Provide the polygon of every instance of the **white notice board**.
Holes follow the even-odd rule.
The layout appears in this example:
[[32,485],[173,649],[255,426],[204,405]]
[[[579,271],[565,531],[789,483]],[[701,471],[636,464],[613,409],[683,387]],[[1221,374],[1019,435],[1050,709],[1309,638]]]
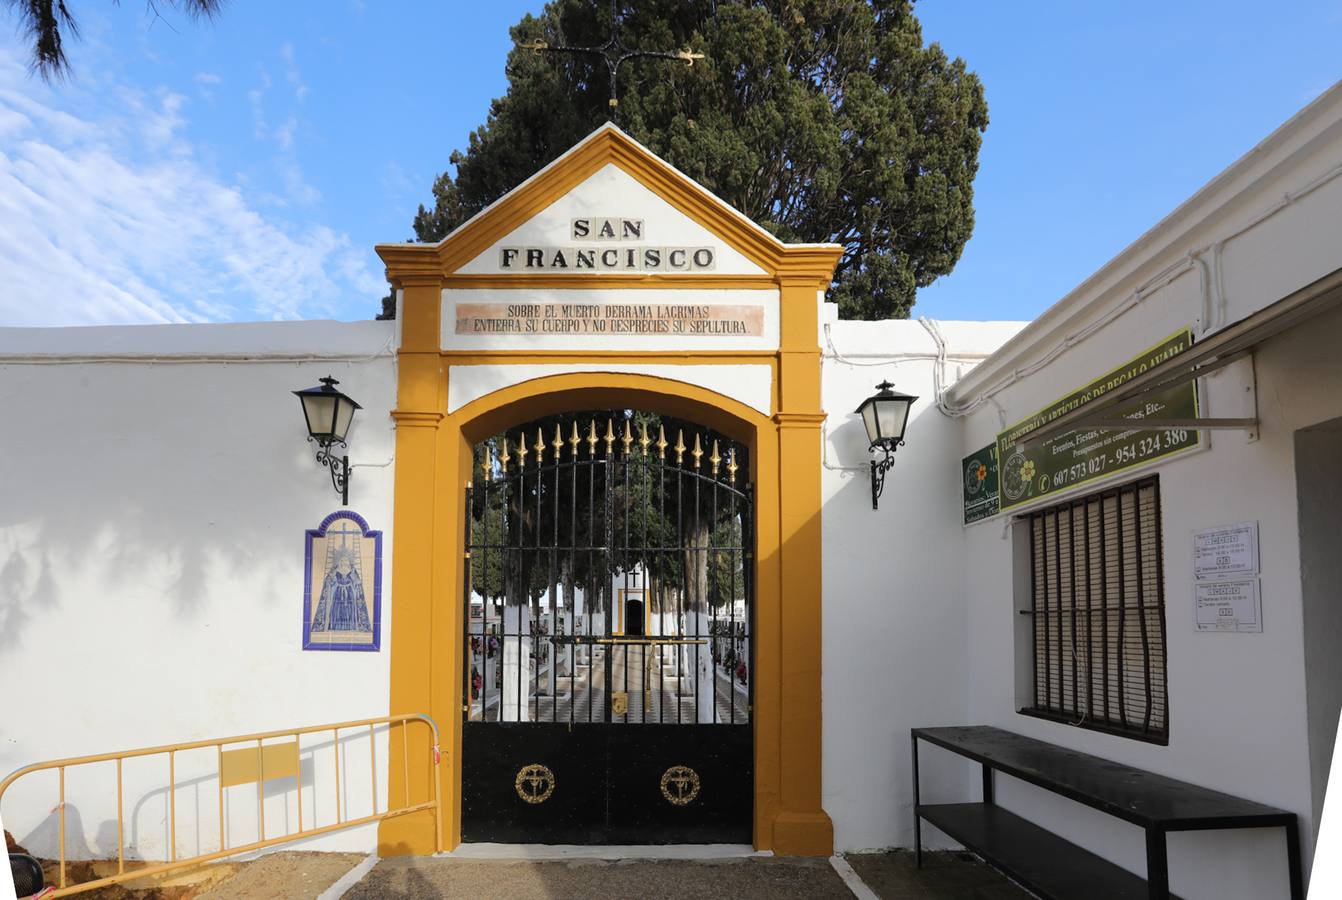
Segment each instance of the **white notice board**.
[[1259,571],[1258,546],[1258,525],[1256,521],[1222,526],[1195,532],[1193,536],[1193,565],[1195,580],[1202,581],[1208,579],[1242,579],[1257,575]]
[[1195,624],[1198,631],[1240,632],[1262,632],[1261,603],[1258,578],[1242,580],[1219,580],[1198,582],[1194,585],[1195,603]]

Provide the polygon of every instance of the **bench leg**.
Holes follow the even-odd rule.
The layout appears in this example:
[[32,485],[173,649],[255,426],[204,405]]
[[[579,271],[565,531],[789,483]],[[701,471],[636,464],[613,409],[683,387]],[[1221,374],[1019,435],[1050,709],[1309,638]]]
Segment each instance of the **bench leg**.
[[986,764],[982,764],[982,799],[985,804],[994,804],[994,781],[993,770]]
[[920,798],[918,738],[914,735],[911,739],[912,745],[913,796],[914,829],[915,859],[915,868],[921,868],[922,862],[921,831],[921,818],[919,814]]
[[1149,827],[1146,832],[1147,874],[1150,900],[1168,900],[1169,896],[1168,865],[1166,831]]
[[1286,830],[1288,857],[1288,870],[1291,900],[1304,900],[1303,878],[1301,864],[1301,854],[1298,823],[1294,818],[1285,826]]

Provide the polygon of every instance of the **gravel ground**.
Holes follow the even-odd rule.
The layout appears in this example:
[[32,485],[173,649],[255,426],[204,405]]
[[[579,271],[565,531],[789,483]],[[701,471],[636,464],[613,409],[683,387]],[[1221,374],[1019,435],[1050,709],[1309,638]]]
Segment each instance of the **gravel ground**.
[[885,853],[855,854],[844,857],[865,884],[883,900],[986,900],[1029,900],[1032,895],[1018,887],[968,853],[956,852],[925,852],[923,869],[915,868],[913,852],[905,850]]
[[638,898],[644,900],[730,900],[734,898],[768,898],[772,900],[852,900],[852,895],[826,859],[750,858],[696,861],[676,860],[630,860],[506,861],[402,857],[382,861],[345,895],[345,900],[425,900],[449,897],[468,897],[474,900],[560,900],[564,898]]
[[[466,897],[476,900],[566,900],[570,898],[634,898],[638,900],[850,900],[853,896],[826,859],[755,857],[694,860],[504,860],[457,858],[399,857],[383,860],[345,894],[346,900],[407,900]],[[82,895],[100,900],[311,900],[366,858],[361,853],[277,852],[246,862],[208,866],[165,881],[147,879]],[[881,900],[1029,900],[1029,895],[967,853],[927,852],[922,870],[915,868],[911,851],[847,855],[853,870]]]

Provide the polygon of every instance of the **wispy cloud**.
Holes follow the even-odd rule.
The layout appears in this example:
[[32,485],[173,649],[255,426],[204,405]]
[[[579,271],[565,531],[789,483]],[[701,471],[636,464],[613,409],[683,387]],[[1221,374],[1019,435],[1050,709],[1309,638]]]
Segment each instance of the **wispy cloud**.
[[[321,193],[306,180],[299,157],[299,138],[304,123],[302,104],[309,92],[296,63],[292,44],[284,43],[278,51],[287,82],[292,89],[292,97],[280,91],[273,91],[274,82],[264,65],[259,72],[260,78],[256,87],[246,93],[252,113],[254,139],[264,142],[272,142],[275,146],[275,171],[284,189],[284,197],[279,199],[282,205],[310,206],[321,199]],[[280,121],[272,128],[270,121]]]
[[280,53],[285,63],[286,77],[294,92],[295,99],[299,102],[305,101],[309,88],[303,79],[296,63],[292,44],[286,42],[280,49]]
[[[0,281],[0,325],[48,325],[292,318],[330,316],[341,299],[354,295],[378,296],[382,286],[345,234],[319,222],[283,220],[270,213],[261,195],[240,179],[226,181],[206,165],[189,139],[190,99],[169,90],[150,95],[95,79],[97,94],[72,103],[74,87],[51,89],[29,77],[14,48],[0,47]],[[287,189],[313,203],[320,195],[303,181],[295,163],[287,175],[283,159],[278,164]]]
[[268,134],[268,129],[265,116],[265,96],[273,85],[268,72],[262,67],[259,73],[260,77],[258,86],[248,91],[246,95],[252,112],[254,137],[259,140],[265,139]]

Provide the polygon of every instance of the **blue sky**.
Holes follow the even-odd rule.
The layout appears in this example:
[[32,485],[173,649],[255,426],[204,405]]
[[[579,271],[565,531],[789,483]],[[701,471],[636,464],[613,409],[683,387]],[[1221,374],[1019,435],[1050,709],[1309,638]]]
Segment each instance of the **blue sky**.
[[[25,73],[26,54],[7,6],[0,17],[0,326],[310,318],[370,318],[385,290],[374,243],[409,239],[415,206],[429,199],[431,181],[503,91],[508,27],[541,2],[397,3],[233,0],[215,23],[194,23],[169,10],[157,21],[137,1],[74,0],[83,38],[70,44],[74,78],[50,87]],[[998,0],[925,0],[917,6],[927,39],[964,58],[985,82],[991,116],[976,186],[977,230],[955,272],[922,292],[915,313],[946,319],[1009,319],[1035,316],[1342,76],[1342,0],[1299,0],[1271,5],[1230,0],[1005,3]]]

